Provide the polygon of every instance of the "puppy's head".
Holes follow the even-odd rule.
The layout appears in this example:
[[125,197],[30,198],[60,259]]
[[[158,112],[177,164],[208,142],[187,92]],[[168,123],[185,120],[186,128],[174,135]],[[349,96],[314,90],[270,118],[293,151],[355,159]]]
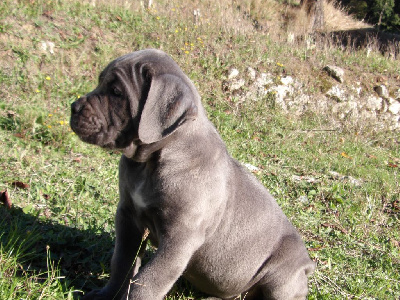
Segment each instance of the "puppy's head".
[[170,57],[161,51],[149,49],[135,52],[118,58],[112,62],[100,73],[98,85],[96,89],[71,104],[71,115],[70,124],[72,129],[83,141],[103,147],[114,149],[131,149],[127,152],[132,152],[137,146],[145,144],[152,144],[162,140],[175,131],[188,119],[194,119],[197,114],[197,107],[200,103],[198,95],[192,83]]

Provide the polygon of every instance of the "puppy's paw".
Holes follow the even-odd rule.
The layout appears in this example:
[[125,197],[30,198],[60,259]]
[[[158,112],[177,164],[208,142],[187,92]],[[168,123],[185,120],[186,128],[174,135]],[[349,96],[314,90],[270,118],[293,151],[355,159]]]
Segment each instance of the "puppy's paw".
[[100,289],[102,290],[94,290],[84,295],[81,299],[82,300],[103,300],[120,299],[113,294],[111,293],[104,289]]

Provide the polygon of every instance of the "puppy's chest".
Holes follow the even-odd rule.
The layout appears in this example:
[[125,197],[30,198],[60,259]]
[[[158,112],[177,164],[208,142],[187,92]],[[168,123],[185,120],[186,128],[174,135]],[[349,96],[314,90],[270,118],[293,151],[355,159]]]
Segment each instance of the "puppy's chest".
[[141,210],[143,210],[147,208],[150,203],[150,200],[148,196],[145,192],[145,180],[141,180],[137,182],[136,182],[130,192],[131,199],[136,209]]

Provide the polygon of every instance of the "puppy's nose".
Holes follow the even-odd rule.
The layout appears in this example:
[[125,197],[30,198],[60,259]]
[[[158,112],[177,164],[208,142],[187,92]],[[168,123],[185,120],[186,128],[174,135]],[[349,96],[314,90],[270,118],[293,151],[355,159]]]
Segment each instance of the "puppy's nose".
[[79,99],[72,103],[71,106],[71,112],[72,114],[76,114],[80,112],[82,109],[84,105],[85,98],[79,98]]

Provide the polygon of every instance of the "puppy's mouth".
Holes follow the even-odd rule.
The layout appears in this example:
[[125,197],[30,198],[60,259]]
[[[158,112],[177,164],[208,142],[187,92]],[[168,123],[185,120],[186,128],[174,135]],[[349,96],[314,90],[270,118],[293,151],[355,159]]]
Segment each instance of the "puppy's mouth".
[[97,145],[103,147],[108,147],[113,148],[113,142],[106,139],[104,132],[104,127],[99,120],[93,117],[89,118],[83,118],[79,116],[72,115],[70,122],[71,129],[76,133],[81,140],[88,143]]
[[91,101],[89,102],[87,98],[80,98],[71,105],[71,115],[70,124],[71,128],[79,137],[82,141],[103,147],[114,148],[115,141],[114,130],[109,125],[105,116],[97,105]]
[[121,117],[116,114],[112,114],[107,107],[102,107],[100,99],[92,99],[83,98],[79,99],[71,105],[71,113],[70,124],[71,128],[78,136],[81,140],[88,143],[97,145],[104,148],[113,149],[123,149],[129,146],[137,140],[137,130],[134,124],[135,120],[126,115]]

